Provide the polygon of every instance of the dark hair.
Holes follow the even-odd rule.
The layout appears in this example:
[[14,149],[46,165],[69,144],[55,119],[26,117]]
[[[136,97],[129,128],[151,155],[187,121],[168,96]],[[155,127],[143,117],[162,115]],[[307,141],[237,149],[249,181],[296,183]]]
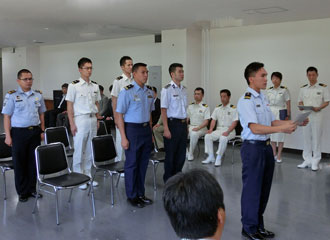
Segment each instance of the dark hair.
[[99,90],[103,92],[104,91],[104,87],[101,85],[99,85]]
[[92,61],[88,58],[85,57],[81,58],[78,62],[78,68],[82,68],[86,63],[91,63],[92,65]]
[[176,71],[176,67],[177,69],[178,67],[181,68],[183,68],[183,65],[179,63],[172,63],[169,67],[169,74],[172,75],[170,74]]
[[61,88],[68,88],[68,83],[63,83],[65,84],[62,84]]
[[132,60],[132,58],[128,56],[123,56],[120,60],[120,66],[124,66],[127,60]]
[[249,77],[254,76],[258,70],[264,67],[264,64],[259,62],[253,62],[249,64],[245,69],[244,76],[249,86],[250,83],[249,80]]
[[197,91],[201,91],[204,96],[204,89],[200,87],[197,87],[194,91],[194,92]]
[[271,80],[273,77],[274,76],[280,79],[281,81],[282,79],[282,74],[279,72],[273,72],[271,75]]
[[220,208],[225,209],[223,201],[223,193],[219,184],[213,176],[205,170],[199,169],[194,169],[184,173],[179,173],[172,177],[166,182],[163,194],[163,201],[165,209],[170,219],[172,227],[180,238],[197,239],[213,236],[217,230],[218,224],[218,211]]
[[113,86],[114,85],[110,85],[109,90],[110,94],[111,93]]
[[231,96],[231,92],[227,89],[223,89],[221,90],[220,91],[220,96],[222,93],[226,93],[229,98]]
[[143,63],[139,62],[141,63],[137,63],[133,65],[132,72],[136,72],[140,67],[147,67],[147,64]]
[[17,79],[21,79],[20,78],[23,73],[28,73],[32,74],[30,70],[26,69],[20,69],[22,70],[18,71],[17,75]]
[[318,75],[318,71],[316,67],[311,66],[309,67],[308,67],[306,72],[309,73],[307,72],[312,72],[313,71],[317,73]]
[[157,88],[154,86],[152,86],[152,90],[156,93],[157,93]]

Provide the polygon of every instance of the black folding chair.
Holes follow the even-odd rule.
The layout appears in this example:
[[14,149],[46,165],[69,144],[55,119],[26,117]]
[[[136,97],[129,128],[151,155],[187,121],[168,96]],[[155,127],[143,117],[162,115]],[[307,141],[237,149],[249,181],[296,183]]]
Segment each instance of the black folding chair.
[[116,156],[117,156],[113,139],[111,135],[103,135],[101,136],[97,136],[93,138],[91,143],[92,147],[92,153],[93,165],[96,170],[92,177],[92,181],[94,181],[96,173],[100,171],[106,172],[110,175],[111,185],[110,183],[111,204],[114,205],[114,200],[113,177],[114,175],[118,175],[116,186],[118,186],[119,180],[122,173],[124,173],[124,161],[115,162],[114,160]]
[[102,120],[100,121],[99,122],[99,127],[97,131],[97,136],[108,135],[107,126],[106,128],[106,123]]
[[158,146],[155,136],[154,138],[154,133],[152,132],[154,140],[154,150],[151,154],[150,157],[150,161],[153,167],[153,183],[155,192],[157,190],[156,179],[156,174],[157,168],[159,164],[160,163],[164,163],[165,159],[165,152],[161,152],[158,150]]
[[[84,184],[89,184],[91,191],[91,195],[93,215],[95,218],[95,211],[94,192],[92,182],[90,177],[84,174],[72,172],[68,166],[67,157],[65,152],[65,148],[63,143],[53,143],[39,146],[35,149],[35,154],[38,180],[37,185],[37,195],[42,191],[50,194],[55,195],[56,213],[56,222],[58,226],[59,224],[58,197],[58,190],[69,189],[71,190],[69,200],[70,203],[71,199],[73,188],[76,188]],[[38,198],[36,198],[34,204],[32,213],[35,213]],[[53,188],[54,193],[42,188],[46,186]]]
[[67,157],[72,157],[73,155],[73,149],[70,142],[68,132],[66,127],[64,126],[60,126],[58,127],[54,127],[46,128],[45,131],[45,144],[55,143],[56,142],[60,142],[64,144],[66,152]]
[[3,177],[4,198],[5,201],[7,199],[6,186],[6,174],[5,176],[6,171],[13,170],[13,162],[11,158],[12,156],[12,152],[11,147],[5,144],[5,134],[3,133],[4,134],[0,134],[0,167]]

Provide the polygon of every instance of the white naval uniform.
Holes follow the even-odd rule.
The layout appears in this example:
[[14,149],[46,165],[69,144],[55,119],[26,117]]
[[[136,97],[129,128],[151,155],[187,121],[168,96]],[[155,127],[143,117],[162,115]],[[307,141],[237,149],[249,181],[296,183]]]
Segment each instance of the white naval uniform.
[[[276,120],[280,120],[280,116],[279,114],[280,110],[282,110],[287,109],[286,102],[290,100],[290,95],[289,91],[286,87],[282,86],[280,86],[277,88],[271,87],[267,90],[266,95],[268,99],[270,108],[276,119]],[[273,135],[272,133],[270,138],[272,142],[284,142],[285,138],[285,133],[274,133]]]
[[190,143],[188,157],[193,157],[194,150],[198,142],[198,139],[206,134],[207,130],[206,126],[203,128],[197,131],[193,131],[192,129],[197,127],[201,125],[206,120],[210,119],[210,110],[208,105],[201,102],[197,104],[193,102],[188,106],[187,113],[189,120],[190,118],[189,133]]
[[[318,112],[311,111],[313,112],[309,116],[309,122],[303,129],[304,142],[303,155],[304,163],[309,166],[312,165],[316,170],[321,159],[321,146],[322,124],[322,120],[323,112],[322,110]],[[325,84],[317,83],[312,86],[309,84],[302,86],[299,93],[298,102],[303,102],[303,105],[306,106],[320,107],[324,102],[328,102],[330,99],[328,90]]]
[[73,166],[73,171],[90,175],[91,167],[92,163],[91,146],[91,139],[97,135],[97,119],[95,114],[98,113],[98,109],[95,103],[101,100],[101,98],[98,84],[90,81],[88,84],[85,80],[81,78],[69,84],[68,91],[66,97],[67,101],[73,102],[74,121],[77,128],[77,132],[73,138],[74,143]]
[[[128,78],[123,72],[123,74],[115,79],[113,83],[113,87],[110,95],[118,98],[120,91],[125,87],[131,84],[133,80],[131,79],[133,78]],[[121,137],[120,132],[117,126],[116,127],[116,146],[117,156],[115,160],[116,162],[118,161],[125,160],[125,154],[121,144]]]
[[212,120],[216,120],[217,122],[217,127],[215,131],[214,131],[210,134],[206,134],[205,137],[205,153],[209,154],[210,155],[208,156],[213,155],[213,141],[219,140],[219,146],[217,151],[217,155],[219,155],[222,157],[226,149],[228,141],[233,138],[234,138],[236,134],[235,129],[231,132],[230,132],[228,136],[222,136],[223,133],[228,130],[228,128],[232,125],[233,121],[237,121],[238,120],[238,116],[236,107],[233,105],[228,104],[225,106],[221,105],[217,106],[213,112],[211,116]]

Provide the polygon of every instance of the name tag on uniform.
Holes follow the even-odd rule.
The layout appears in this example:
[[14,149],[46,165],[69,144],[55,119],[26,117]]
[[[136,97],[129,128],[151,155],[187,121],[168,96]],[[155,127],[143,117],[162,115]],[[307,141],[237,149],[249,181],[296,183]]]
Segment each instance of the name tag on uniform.
[[257,103],[256,107],[260,107],[262,105],[258,104]]
[[280,95],[284,93],[280,92],[279,95],[280,93]]
[[141,99],[137,96],[139,95],[134,95],[134,101],[141,101]]
[[180,95],[173,95],[173,97],[178,97]]
[[232,113],[228,112],[228,116],[229,115]]
[[201,110],[198,111],[201,113],[203,113],[203,111]]
[[321,92],[317,92],[317,95],[321,95]]
[[22,99],[19,99],[15,100],[15,102],[19,102],[24,101]]

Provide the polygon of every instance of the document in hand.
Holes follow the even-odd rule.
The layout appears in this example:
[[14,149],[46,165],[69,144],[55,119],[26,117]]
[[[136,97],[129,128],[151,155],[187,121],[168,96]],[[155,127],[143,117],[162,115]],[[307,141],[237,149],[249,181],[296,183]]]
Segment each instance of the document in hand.
[[297,115],[294,121],[297,125],[298,123],[298,125],[303,123],[306,118],[310,115],[311,111],[307,111],[309,112],[300,113]]
[[298,108],[301,110],[307,110],[312,111],[313,110],[313,106],[308,106],[298,105]]

